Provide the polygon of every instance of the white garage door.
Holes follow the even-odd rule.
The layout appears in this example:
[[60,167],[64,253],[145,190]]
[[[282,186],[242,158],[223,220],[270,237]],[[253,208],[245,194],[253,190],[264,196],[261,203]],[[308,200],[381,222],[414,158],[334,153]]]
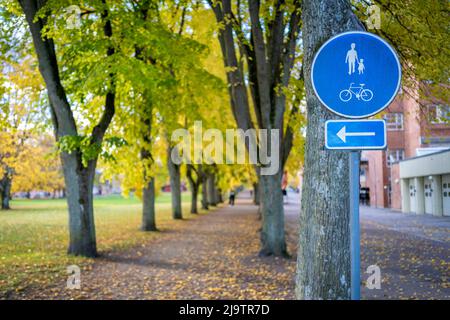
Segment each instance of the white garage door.
[[414,183],[414,179],[409,179],[409,185],[410,203],[410,211],[415,213],[417,211],[416,208],[416,189]]
[[442,176],[442,186],[443,198],[442,196],[443,202],[443,214],[446,216],[450,216],[450,175],[446,175]]
[[432,184],[432,180],[425,178],[424,181],[424,186],[425,206],[425,213],[429,214],[433,214],[433,198],[432,198],[434,190],[433,191]]

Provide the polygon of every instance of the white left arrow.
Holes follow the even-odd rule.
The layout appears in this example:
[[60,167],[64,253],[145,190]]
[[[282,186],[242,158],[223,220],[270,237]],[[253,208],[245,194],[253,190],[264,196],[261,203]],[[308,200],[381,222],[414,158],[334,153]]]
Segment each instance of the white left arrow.
[[346,138],[352,136],[375,136],[375,132],[346,132],[346,126],[344,126],[338,131],[337,135],[345,144],[346,142]]

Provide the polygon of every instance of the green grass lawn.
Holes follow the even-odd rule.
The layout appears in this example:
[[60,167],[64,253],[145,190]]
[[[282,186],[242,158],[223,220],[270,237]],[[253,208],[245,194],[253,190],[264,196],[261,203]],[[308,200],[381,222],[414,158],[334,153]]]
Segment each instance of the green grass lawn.
[[[76,257],[65,255],[68,243],[68,214],[65,198],[54,200],[14,200],[11,204],[13,209],[8,211],[0,211],[0,299],[10,290],[22,290],[29,285],[46,283],[64,275],[68,265],[75,264],[88,267],[92,259]],[[120,196],[96,197],[94,201],[97,244],[100,253],[110,250],[120,250],[134,245],[158,234],[154,232],[143,232],[139,230],[141,219],[141,202],[136,197],[124,198]],[[171,219],[170,200],[170,194],[162,194],[156,199],[157,219],[157,228],[166,229],[180,222]],[[190,193],[183,193],[183,216],[188,219],[193,217],[189,213]]]

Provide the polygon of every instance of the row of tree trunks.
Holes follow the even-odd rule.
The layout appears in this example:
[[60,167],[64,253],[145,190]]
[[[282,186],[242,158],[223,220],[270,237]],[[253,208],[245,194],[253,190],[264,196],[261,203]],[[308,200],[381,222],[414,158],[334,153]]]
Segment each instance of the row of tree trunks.
[[217,206],[217,204],[223,202],[223,198],[221,189],[217,187],[216,180],[216,174],[213,172],[205,172],[202,165],[187,164],[187,170],[186,174],[189,184],[191,192],[191,213],[198,213],[198,195],[201,187],[202,197],[201,201],[202,209],[208,210],[209,206]]

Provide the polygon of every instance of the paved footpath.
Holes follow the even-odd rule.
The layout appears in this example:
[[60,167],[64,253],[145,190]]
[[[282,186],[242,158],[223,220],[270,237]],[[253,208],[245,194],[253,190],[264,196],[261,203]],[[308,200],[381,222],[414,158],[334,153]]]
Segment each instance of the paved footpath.
[[[32,288],[23,292],[24,298],[83,299],[294,299],[295,256],[298,233],[298,215],[300,202],[296,194],[290,193],[286,211],[287,246],[294,257],[287,259],[268,257],[258,257],[260,222],[257,215],[257,207],[251,204],[248,198],[239,198],[235,207],[223,206],[215,211],[184,222],[172,230],[163,232],[140,246],[130,250],[107,253],[96,261],[90,270],[82,270],[82,290],[67,290],[65,280],[45,288]],[[362,208],[362,276],[368,265],[376,264],[381,268],[382,288],[369,290],[364,287],[365,278],[361,279],[363,299],[404,298],[450,298],[449,285],[449,241],[450,219],[435,220],[422,224],[420,219],[430,219],[377,210]]]
[[435,217],[428,215],[405,214],[389,210],[361,207],[362,241],[362,275],[366,280],[369,275],[363,273],[369,265],[378,265],[381,270],[382,285],[380,290],[368,290],[364,285],[362,289],[362,295],[368,298],[379,299],[391,298],[398,299],[450,299],[450,217]]

